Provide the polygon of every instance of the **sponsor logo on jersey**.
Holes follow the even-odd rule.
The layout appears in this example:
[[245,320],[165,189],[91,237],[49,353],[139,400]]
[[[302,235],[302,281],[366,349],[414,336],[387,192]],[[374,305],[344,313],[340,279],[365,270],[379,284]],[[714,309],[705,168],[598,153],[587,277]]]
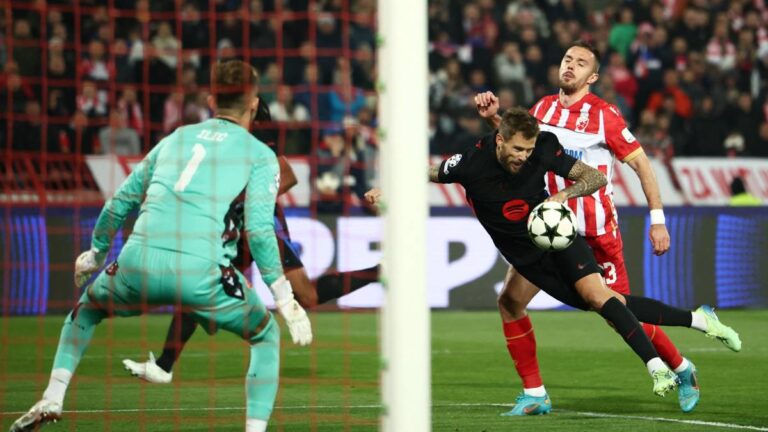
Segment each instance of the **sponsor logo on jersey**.
[[518,222],[524,219],[528,215],[529,211],[529,206],[527,202],[523,200],[518,199],[514,199],[505,203],[502,208],[502,212],[505,218],[509,220],[514,222]]
[[622,137],[629,143],[636,141],[636,139],[630,131],[625,127],[621,132]]
[[567,154],[572,157],[578,160],[580,160],[581,159],[583,155],[583,151],[579,150],[569,149],[564,149],[566,153]]
[[443,169],[444,174],[448,174],[449,170],[454,167],[460,162],[462,158],[462,154],[456,154],[452,156],[446,161],[446,162]]

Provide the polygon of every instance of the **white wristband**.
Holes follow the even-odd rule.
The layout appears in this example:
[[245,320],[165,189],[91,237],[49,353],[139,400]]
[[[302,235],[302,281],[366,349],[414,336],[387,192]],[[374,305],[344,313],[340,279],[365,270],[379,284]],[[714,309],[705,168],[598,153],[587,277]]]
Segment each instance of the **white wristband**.
[[650,210],[650,215],[651,225],[664,225],[665,223],[665,217],[663,209],[654,209]]

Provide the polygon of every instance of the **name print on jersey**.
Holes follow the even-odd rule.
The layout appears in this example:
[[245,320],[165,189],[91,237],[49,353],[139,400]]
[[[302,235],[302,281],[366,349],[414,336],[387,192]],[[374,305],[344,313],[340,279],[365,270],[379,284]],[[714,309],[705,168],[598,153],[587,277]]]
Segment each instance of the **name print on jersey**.
[[202,129],[196,137],[198,139],[209,141],[222,142],[228,135],[228,133],[222,132],[218,132],[212,131],[208,129]]

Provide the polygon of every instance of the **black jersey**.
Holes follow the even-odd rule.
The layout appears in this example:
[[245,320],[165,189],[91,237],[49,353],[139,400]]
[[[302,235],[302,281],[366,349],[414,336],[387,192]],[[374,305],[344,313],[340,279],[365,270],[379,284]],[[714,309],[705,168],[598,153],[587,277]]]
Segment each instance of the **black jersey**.
[[516,267],[526,265],[540,259],[544,253],[533,244],[527,233],[527,219],[531,209],[546,199],[548,195],[545,191],[545,175],[549,170],[562,177],[567,177],[576,160],[566,154],[555,135],[549,132],[540,132],[533,151],[521,169],[517,174],[511,174],[497,161],[495,138],[496,133],[483,137],[475,146],[442,162],[439,171],[439,182],[444,183],[459,183],[465,188],[467,199],[477,218],[491,237],[495,245],[509,263]]

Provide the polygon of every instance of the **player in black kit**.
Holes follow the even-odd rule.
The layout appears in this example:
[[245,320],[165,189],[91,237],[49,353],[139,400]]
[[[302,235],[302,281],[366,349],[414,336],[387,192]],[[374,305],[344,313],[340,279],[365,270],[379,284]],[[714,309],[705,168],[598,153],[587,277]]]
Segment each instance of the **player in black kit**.
[[[563,202],[567,199],[592,194],[607,183],[605,176],[597,170],[567,155],[554,134],[540,131],[536,119],[523,109],[516,108],[506,111],[498,130],[482,139],[474,146],[429,168],[429,181],[443,183],[459,183],[465,188],[467,199],[476,216],[506,260],[515,267],[523,282],[532,283],[562,302],[579,309],[596,311],[610,323],[646,365],[654,381],[653,392],[660,396],[676,387],[677,377],[658,356],[638,320],[659,325],[693,327],[721,340],[731,349],[739,351],[741,343],[735,331],[721,323],[715,317],[698,310],[694,312],[672,307],[652,299],[620,294],[607,288],[592,252],[584,239],[578,235],[572,245],[561,251],[542,251],[533,244],[527,233],[527,219],[531,209],[545,200]],[[550,197],[546,194],[544,179],[548,170],[573,181],[573,185]],[[366,196],[372,204],[381,199],[379,190],[371,190]],[[540,413],[548,412],[546,395],[541,398]]]

